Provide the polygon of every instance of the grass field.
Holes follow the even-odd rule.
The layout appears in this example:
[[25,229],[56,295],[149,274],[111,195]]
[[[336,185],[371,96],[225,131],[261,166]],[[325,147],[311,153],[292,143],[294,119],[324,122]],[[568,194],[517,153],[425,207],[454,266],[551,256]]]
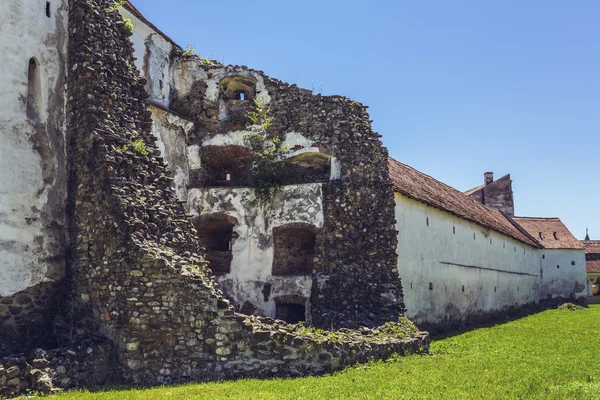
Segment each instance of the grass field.
[[451,399],[600,399],[600,304],[586,309],[574,311],[552,310],[491,327],[483,328],[459,335],[433,341],[430,356],[414,356],[349,368],[335,375],[297,379],[243,380],[232,382],[188,385],[141,390],[112,391],[95,393],[71,392],[56,396],[56,400],[70,400],[207,399]]

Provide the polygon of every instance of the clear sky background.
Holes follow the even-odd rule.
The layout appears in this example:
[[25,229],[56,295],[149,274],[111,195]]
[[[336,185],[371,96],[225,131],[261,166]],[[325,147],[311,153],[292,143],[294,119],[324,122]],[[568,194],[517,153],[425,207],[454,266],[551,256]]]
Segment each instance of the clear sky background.
[[510,172],[513,183],[516,214],[522,216],[560,217],[577,237],[582,239],[588,226],[592,239],[600,239],[600,0],[409,0],[382,1],[330,0],[274,1],[131,0],[133,4],[161,30],[182,46],[194,44],[198,54],[229,64],[244,65],[261,70],[271,76],[325,94],[342,94],[368,105],[375,130],[381,133],[392,157],[462,191],[483,184],[483,172],[494,171],[496,179]]

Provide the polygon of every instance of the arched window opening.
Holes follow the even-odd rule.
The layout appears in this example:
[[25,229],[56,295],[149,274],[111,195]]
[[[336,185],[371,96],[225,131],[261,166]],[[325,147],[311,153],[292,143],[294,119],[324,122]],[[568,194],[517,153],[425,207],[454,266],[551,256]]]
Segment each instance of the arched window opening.
[[205,216],[201,216],[195,223],[198,232],[200,244],[207,250],[206,260],[210,262],[210,267],[216,275],[222,275],[230,272],[231,263],[233,256],[232,249],[234,241],[237,237],[233,230],[236,223],[236,219],[225,214],[210,214]]
[[283,161],[287,166],[286,173],[290,178],[286,180],[289,183],[305,183],[325,181],[330,180],[331,174],[331,156],[315,151],[304,151],[292,156]]
[[220,82],[221,96],[227,101],[231,100],[242,101],[248,101],[254,99],[256,92],[256,83],[253,78],[242,76],[234,76],[223,78]]
[[316,240],[316,227],[304,224],[291,224],[273,228],[274,246],[274,256],[272,276],[311,275],[314,263]]
[[291,324],[295,324],[306,320],[306,299],[301,296],[293,295],[287,295],[275,298],[276,309],[275,318]]
[[202,165],[206,173],[205,185],[210,186],[238,186],[249,185],[251,164],[250,156],[251,150],[246,147],[237,145],[215,146],[203,146],[201,158]]
[[27,107],[27,117],[32,120],[39,121],[40,117],[42,96],[41,91],[41,85],[40,68],[39,63],[36,58],[30,58],[28,66],[28,84]]

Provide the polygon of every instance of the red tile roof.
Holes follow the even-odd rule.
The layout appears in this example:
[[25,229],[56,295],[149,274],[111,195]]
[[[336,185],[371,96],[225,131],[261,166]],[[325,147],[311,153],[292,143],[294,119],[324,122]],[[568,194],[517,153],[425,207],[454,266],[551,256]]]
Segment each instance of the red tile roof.
[[588,273],[600,273],[600,240],[583,240],[581,242],[585,250],[586,254],[586,265]]
[[600,240],[585,240],[581,241],[581,245],[582,244],[584,249],[585,249],[586,254],[595,253],[600,254]]
[[578,239],[577,240],[559,218],[520,217],[511,218],[523,228],[541,244],[546,248],[551,249],[583,249],[583,247]]
[[586,260],[586,269],[588,273],[600,273],[600,259],[596,260]]
[[476,223],[484,227],[491,229],[534,247],[539,247],[537,243],[516,227],[500,211],[486,207],[475,201],[459,191],[435,179],[389,157],[388,165],[390,181],[395,191],[413,199],[455,215],[465,220]]

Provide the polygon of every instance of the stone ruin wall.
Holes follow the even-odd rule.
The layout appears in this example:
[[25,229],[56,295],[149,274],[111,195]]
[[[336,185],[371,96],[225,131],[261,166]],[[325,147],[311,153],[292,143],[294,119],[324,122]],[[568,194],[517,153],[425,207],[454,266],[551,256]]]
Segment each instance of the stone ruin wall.
[[[303,298],[309,292],[307,319],[317,326],[336,327],[374,326],[397,318],[403,308],[402,290],[396,266],[393,192],[388,182],[387,165],[387,150],[383,147],[378,134],[372,131],[365,106],[342,97],[313,95],[310,91],[265,76],[262,72],[240,67],[225,67],[197,59],[178,56],[173,63],[170,108],[179,115],[193,122],[195,127],[186,132],[188,148],[189,182],[188,204],[191,214],[200,217],[221,210],[237,219],[236,230],[240,236],[234,246],[232,269],[236,268],[235,250],[248,245],[246,231],[261,232],[255,246],[264,250],[263,260],[255,264],[268,266],[269,271],[257,271],[255,278],[225,277],[220,279],[227,294],[234,299],[240,287],[247,286],[245,298],[251,298],[253,290],[260,298],[261,286],[276,295],[276,287],[286,288],[289,294]],[[257,206],[251,195],[252,172],[247,164],[232,169],[232,182],[214,181],[208,162],[221,153],[223,157],[249,147],[244,138],[256,131],[247,116],[252,109],[254,97],[270,108],[274,120],[267,133],[269,138],[277,137],[291,148],[285,158],[293,167],[282,195],[275,195],[270,204]],[[275,231],[286,223],[311,224],[317,233],[314,258],[307,283],[298,276],[280,279],[269,272],[273,261]],[[252,299],[252,308],[273,307],[273,300]],[[244,99],[232,99],[230,86],[244,90]],[[296,205],[288,205],[285,200],[300,198]],[[302,205],[313,214],[303,218]],[[241,300],[236,306],[240,309],[244,306]],[[242,263],[249,262],[245,254]],[[310,168],[311,161],[317,166]]]
[[[374,357],[378,358],[427,350],[429,337],[404,320],[377,328],[322,333],[268,319],[237,314],[216,286],[194,229],[187,218],[185,211],[174,195],[173,182],[154,142],[150,112],[146,110],[145,82],[133,65],[133,50],[119,14],[106,11],[111,2],[107,0],[71,0],[69,14],[68,109],[69,200],[67,210],[71,225],[73,254],[68,261],[67,278],[72,282],[70,308],[65,315],[72,329],[61,332],[62,351],[32,353],[29,360],[14,358],[2,360],[6,367],[0,368],[0,392],[14,394],[27,387],[41,390],[53,385],[96,384],[111,380],[142,384],[249,377],[297,376],[327,372]],[[90,373],[99,370],[97,381],[91,376],[82,377],[81,371],[86,365]],[[341,201],[348,195],[334,190],[332,196]],[[350,278],[334,278],[351,289]],[[339,205],[324,214],[333,216],[342,209]],[[363,318],[372,323],[376,320],[368,315]],[[328,301],[318,305],[326,311]],[[355,290],[359,300],[363,291]],[[340,259],[345,261],[345,253],[340,252]],[[373,183],[380,177],[374,172]],[[343,316],[349,306],[338,313]],[[326,286],[319,294],[329,292]],[[339,267],[332,265],[329,273]]]
[[[215,286],[212,274],[199,250],[197,235],[173,193],[172,181],[154,143],[143,81],[133,66],[133,50],[119,17],[104,11],[109,1],[71,0],[71,31],[69,61],[69,119],[70,150],[73,155],[72,196],[77,248],[74,270],[75,281],[73,318],[75,342],[88,340],[94,331],[113,341],[124,378],[133,382],[154,383],[191,379],[198,380],[277,375],[290,376],[329,371],[375,355],[414,351],[427,346],[426,336],[422,334],[408,340],[389,337],[377,340],[378,331],[366,329],[362,334],[349,331],[340,333],[340,343],[299,336],[296,327],[237,314]],[[140,138],[146,143],[148,154],[144,155],[132,148],[132,142]]]

